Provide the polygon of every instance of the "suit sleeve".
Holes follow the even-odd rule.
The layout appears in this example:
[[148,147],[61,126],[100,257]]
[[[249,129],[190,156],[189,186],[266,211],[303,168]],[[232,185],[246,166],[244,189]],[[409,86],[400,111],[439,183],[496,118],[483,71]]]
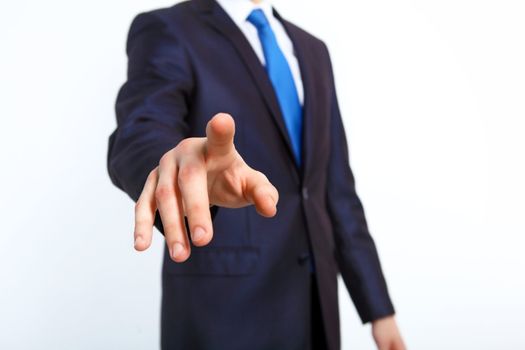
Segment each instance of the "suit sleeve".
[[[190,99],[194,85],[191,66],[183,46],[174,33],[169,31],[166,24],[153,13],[144,13],[138,15],[132,22],[128,36],[126,50],[128,57],[128,75],[127,80],[118,93],[116,104],[117,128],[110,136],[107,157],[107,166],[110,178],[113,184],[128,194],[134,201],[138,200],[148,175],[157,165],[162,155],[177,145],[188,133],[187,117]],[[162,223],[157,211],[155,226],[163,233]],[[211,210],[213,216],[217,208],[213,206]]]
[[370,234],[362,204],[356,192],[354,177],[349,164],[349,157],[346,137],[337,99],[332,68],[329,56],[328,57],[331,80],[331,149],[328,168],[327,203],[332,223],[338,263],[341,274],[353,302],[363,323],[369,322],[395,313],[386,285],[375,244]]

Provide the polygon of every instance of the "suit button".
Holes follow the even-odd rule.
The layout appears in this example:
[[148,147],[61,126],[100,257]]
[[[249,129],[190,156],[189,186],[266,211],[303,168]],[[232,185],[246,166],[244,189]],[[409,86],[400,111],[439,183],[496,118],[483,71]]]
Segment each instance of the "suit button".
[[300,265],[304,265],[308,262],[310,258],[310,254],[308,253],[304,253],[300,255],[299,255],[297,259],[297,260]]
[[309,196],[308,192],[308,188],[307,187],[303,187],[302,190],[302,198],[305,200],[307,200]]

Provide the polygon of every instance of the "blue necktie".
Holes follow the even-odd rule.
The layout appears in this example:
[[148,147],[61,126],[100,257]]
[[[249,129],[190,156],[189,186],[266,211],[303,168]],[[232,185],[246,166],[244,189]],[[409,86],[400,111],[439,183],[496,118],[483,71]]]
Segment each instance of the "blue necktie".
[[302,109],[291,70],[285,57],[278,45],[276,38],[264,13],[261,9],[254,9],[246,19],[257,28],[259,38],[261,42],[266,62],[266,69],[278,100],[284,120],[291,142],[297,164],[301,165],[302,125]]

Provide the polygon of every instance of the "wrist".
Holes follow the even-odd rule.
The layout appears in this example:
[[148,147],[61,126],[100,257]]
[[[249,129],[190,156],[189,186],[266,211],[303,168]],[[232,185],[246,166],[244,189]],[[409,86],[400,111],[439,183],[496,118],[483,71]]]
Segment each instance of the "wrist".
[[395,316],[394,314],[390,314],[392,315],[383,316],[372,321],[371,322],[372,326],[378,326],[390,324],[394,324],[396,323]]
[[372,321],[372,331],[373,337],[379,349],[386,349],[405,350],[406,348],[398,328],[394,315],[389,315]]

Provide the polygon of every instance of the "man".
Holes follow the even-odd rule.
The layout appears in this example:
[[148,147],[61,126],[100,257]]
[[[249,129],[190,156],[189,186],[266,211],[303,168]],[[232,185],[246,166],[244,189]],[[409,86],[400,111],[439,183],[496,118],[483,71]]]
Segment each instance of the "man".
[[163,349],[339,349],[340,343],[336,274],[340,271],[363,322],[372,322],[374,337],[379,349],[404,349],[394,318],[394,313],[373,241],[369,233],[361,203],[355,192],[354,179],[348,163],[347,144],[337,102],[330,60],[324,43],[282,18],[267,1],[229,0],[192,0],[168,8],[141,14],[132,22],[127,45],[129,62],[128,79],[119,93],[116,105],[118,127],[109,139],[108,168],[112,182],[136,200],[135,248],[141,252],[150,246],[154,224],[164,235],[166,243],[162,280],[163,284],[161,341]]

